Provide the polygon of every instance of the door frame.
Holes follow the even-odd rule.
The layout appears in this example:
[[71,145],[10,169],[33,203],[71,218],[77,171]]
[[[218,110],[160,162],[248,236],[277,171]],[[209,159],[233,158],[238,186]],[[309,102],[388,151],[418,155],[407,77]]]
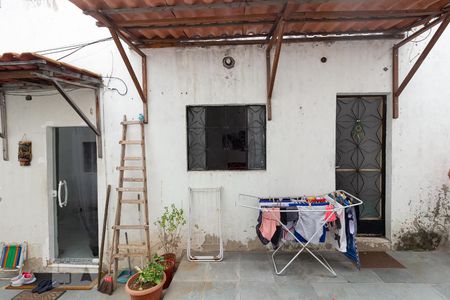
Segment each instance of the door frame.
[[[77,268],[81,267],[86,268],[97,268],[98,264],[98,259],[93,259],[93,263],[85,264],[75,263],[58,263],[58,242],[57,209],[57,197],[54,191],[57,190],[57,177],[56,179],[57,170],[56,159],[58,154],[56,149],[57,141],[56,129],[68,127],[89,128],[88,126],[72,125],[66,125],[64,126],[50,126],[46,127],[46,149],[47,171],[48,210],[48,227],[47,232],[49,233],[48,244],[48,260],[44,261],[44,265],[49,265],[62,267]],[[100,180],[99,175],[99,161],[98,154],[94,156],[97,161],[97,168],[96,172],[97,176],[97,208],[102,204],[98,201],[100,200],[99,187]],[[100,209],[98,209],[97,217],[99,225],[102,220],[100,218]],[[94,142],[98,143],[97,137]],[[100,230],[99,232],[99,240],[100,238]],[[98,153],[98,147],[96,147],[97,151]]]
[[[374,221],[366,220],[368,221],[358,221],[358,232],[360,232],[362,228],[375,227],[363,233],[357,233],[361,236],[383,236],[381,237],[389,236],[390,232],[390,223],[388,217],[391,213],[387,214],[387,209],[390,213],[390,206],[388,209],[388,202],[390,203],[387,198],[388,185],[387,174],[387,157],[391,155],[388,153],[388,132],[391,132],[390,128],[391,124],[387,122],[388,116],[392,113],[389,109],[388,104],[392,101],[391,96],[387,93],[336,93],[335,104],[337,109],[337,98],[364,97],[381,97],[383,104],[383,120],[382,155],[381,174],[382,178],[381,182],[382,186],[381,190],[382,210],[382,219],[375,224],[373,224]],[[335,115],[335,131],[336,133],[337,119],[337,115]],[[389,138],[389,144],[391,144],[391,140]],[[336,144],[335,146],[335,153],[336,151]],[[336,181],[336,174],[335,176],[335,183]]]

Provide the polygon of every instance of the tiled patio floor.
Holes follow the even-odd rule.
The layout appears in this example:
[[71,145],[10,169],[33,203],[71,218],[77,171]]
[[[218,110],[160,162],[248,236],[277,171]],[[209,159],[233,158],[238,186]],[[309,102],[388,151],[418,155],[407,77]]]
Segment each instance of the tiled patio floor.
[[[183,260],[180,265],[170,288],[165,292],[164,300],[199,299],[241,299],[245,300],[282,299],[400,299],[450,299],[450,252],[390,252],[391,255],[405,265],[406,269],[364,269],[357,271],[349,261],[342,255],[336,252],[324,252],[323,254],[338,274],[334,277],[308,254],[302,254],[298,260],[280,276],[275,275],[270,258],[270,253],[226,252],[224,262],[214,263],[194,263]],[[118,289],[111,297],[99,293],[95,290],[89,291],[68,291],[59,299],[107,299],[112,300],[128,298],[122,289]],[[5,284],[0,281],[0,300],[11,299],[18,291],[5,290],[1,288]],[[288,261],[292,253],[284,253],[280,259],[280,263]]]

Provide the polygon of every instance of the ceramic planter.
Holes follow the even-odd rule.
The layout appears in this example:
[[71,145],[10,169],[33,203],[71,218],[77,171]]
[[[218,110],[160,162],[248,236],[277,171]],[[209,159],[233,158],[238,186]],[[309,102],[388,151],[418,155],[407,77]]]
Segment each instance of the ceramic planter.
[[166,281],[166,275],[164,274],[163,280],[157,285],[151,288],[140,291],[130,289],[129,285],[132,281],[133,283],[139,275],[139,273],[134,275],[126,282],[125,289],[131,300],[160,300],[161,298],[163,287]]

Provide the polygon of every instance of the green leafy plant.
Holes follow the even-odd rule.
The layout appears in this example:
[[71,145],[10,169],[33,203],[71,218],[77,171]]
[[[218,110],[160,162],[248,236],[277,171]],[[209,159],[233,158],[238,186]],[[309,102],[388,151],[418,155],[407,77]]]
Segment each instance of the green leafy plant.
[[138,271],[139,275],[134,283],[130,287],[135,290],[142,290],[150,288],[159,284],[163,280],[164,274],[164,265],[163,267],[164,258],[157,255],[153,255],[155,256],[148,262],[147,266],[143,269],[136,267],[137,271]]
[[175,253],[181,241],[181,237],[180,235],[182,227],[186,224],[186,220],[184,216],[184,210],[176,208],[174,204],[169,207],[164,207],[164,212],[160,218],[156,220],[155,225],[157,225],[159,233],[159,238],[166,253]]

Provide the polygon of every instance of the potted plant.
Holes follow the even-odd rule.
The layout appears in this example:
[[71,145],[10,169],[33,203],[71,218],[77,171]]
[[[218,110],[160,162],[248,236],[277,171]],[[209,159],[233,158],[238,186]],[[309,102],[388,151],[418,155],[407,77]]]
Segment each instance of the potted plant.
[[161,297],[163,286],[166,280],[166,276],[164,272],[164,265],[160,262],[164,259],[156,255],[150,261],[144,269],[137,267],[135,268],[139,271],[129,279],[125,286],[126,293],[127,292],[132,300],[159,300]]
[[184,212],[183,209],[179,209],[173,204],[169,207],[164,207],[164,212],[159,219],[158,218],[154,224],[157,226],[159,233],[159,238],[162,244],[165,253],[163,253],[165,270],[167,278],[167,281],[164,287],[165,289],[169,286],[172,279],[175,268],[176,260],[176,252],[178,248],[181,241],[181,237],[180,235],[182,227],[186,224],[186,220],[184,216]]
[[155,225],[157,225],[159,233],[159,238],[162,244],[163,248],[165,252],[162,256],[167,260],[176,260],[176,252],[181,241],[181,237],[180,235],[182,227],[186,224],[186,220],[184,216],[184,212],[183,209],[179,209],[173,204],[169,207],[164,207],[164,212],[160,218],[156,220]]

